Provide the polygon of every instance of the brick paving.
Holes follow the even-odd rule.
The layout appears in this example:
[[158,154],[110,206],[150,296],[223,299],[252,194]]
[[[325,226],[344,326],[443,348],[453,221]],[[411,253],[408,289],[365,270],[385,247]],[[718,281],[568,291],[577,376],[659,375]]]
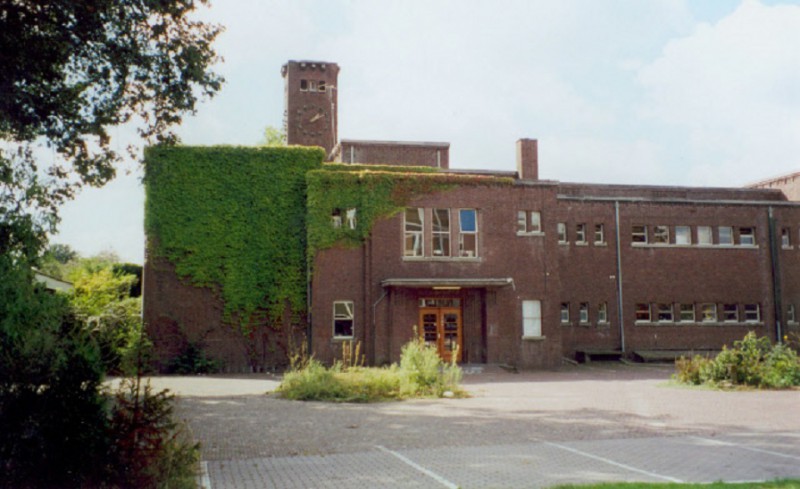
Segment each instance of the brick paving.
[[372,487],[489,487],[528,488],[589,481],[666,481],[765,480],[783,477],[800,478],[800,391],[747,391],[725,392],[672,386],[667,383],[672,368],[615,364],[596,364],[544,372],[509,373],[493,367],[476,368],[482,372],[465,376],[465,386],[474,397],[467,399],[420,400],[363,405],[291,402],[263,393],[277,385],[277,378],[262,376],[239,377],[227,387],[230,379],[217,377],[193,378],[193,388],[187,389],[180,377],[165,380],[179,394],[179,414],[188,421],[193,433],[201,442],[211,488],[268,487],[287,488]]

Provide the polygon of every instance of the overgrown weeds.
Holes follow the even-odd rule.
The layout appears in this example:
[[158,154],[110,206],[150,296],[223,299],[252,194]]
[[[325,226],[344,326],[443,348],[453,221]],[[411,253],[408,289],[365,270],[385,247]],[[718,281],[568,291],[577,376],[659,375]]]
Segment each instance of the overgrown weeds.
[[455,362],[444,363],[435,348],[425,344],[422,339],[416,338],[403,346],[400,363],[380,368],[364,366],[364,356],[360,354],[360,344],[344,343],[342,351],[342,359],[335,361],[331,367],[326,367],[316,359],[294,355],[290,369],[285,375],[277,391],[285,398],[295,400],[312,400],[336,402],[371,402],[423,397],[443,397],[448,391],[454,396],[466,395],[460,387],[462,371]]
[[720,387],[747,386],[762,388],[782,389],[800,385],[800,360],[794,350],[786,344],[772,345],[767,337],[758,338],[754,332],[750,332],[741,340],[735,341],[732,349],[725,348],[714,358],[708,358],[698,355],[691,358],[682,357],[676,360],[676,372],[672,377],[679,382],[697,385],[703,384]]

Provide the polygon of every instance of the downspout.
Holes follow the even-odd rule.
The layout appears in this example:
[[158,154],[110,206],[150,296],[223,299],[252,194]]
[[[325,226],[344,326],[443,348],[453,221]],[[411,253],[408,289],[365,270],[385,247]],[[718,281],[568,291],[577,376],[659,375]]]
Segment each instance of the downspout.
[[[306,256],[307,290],[307,312],[306,319],[307,323],[306,328],[306,346],[307,350],[306,353],[310,356],[312,353],[312,283],[312,270],[308,256]],[[308,246],[306,246],[306,253],[308,253]]]
[[621,254],[620,231],[619,201],[615,199],[615,219],[616,241],[617,278],[618,317],[620,333],[620,348],[623,355],[626,351],[623,313],[623,296],[622,273]]
[[768,209],[768,219],[769,241],[773,287],[773,299],[775,323],[776,339],[776,343],[782,343],[782,326],[781,322],[783,309],[782,304],[781,270],[779,260],[778,238],[776,231],[776,225],[772,205]]
[[388,295],[388,290],[384,288],[382,295],[379,298],[372,306],[372,330],[373,334],[372,343],[372,347],[373,365],[375,361],[375,351],[377,347],[377,326],[376,313],[377,307],[382,300]]

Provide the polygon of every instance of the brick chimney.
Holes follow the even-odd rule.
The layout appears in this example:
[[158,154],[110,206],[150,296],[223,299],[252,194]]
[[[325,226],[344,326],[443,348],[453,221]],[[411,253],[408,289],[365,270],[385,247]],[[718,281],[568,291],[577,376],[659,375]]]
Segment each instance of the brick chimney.
[[538,180],[538,140],[524,138],[517,141],[517,167],[518,179],[535,181]]

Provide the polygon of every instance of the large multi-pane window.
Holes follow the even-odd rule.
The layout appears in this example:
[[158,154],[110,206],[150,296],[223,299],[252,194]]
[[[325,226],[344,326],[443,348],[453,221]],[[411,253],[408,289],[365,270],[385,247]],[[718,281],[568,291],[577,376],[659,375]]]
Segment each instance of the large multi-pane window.
[[713,237],[712,228],[709,226],[697,226],[697,240],[699,245],[713,245]]
[[432,214],[432,222],[433,256],[440,257],[446,257],[450,256],[450,209],[433,209]]
[[705,303],[701,304],[700,303],[701,319],[702,322],[717,322],[717,307],[715,303]]
[[333,334],[334,338],[352,338],[354,334],[354,303],[351,301],[333,301]]
[[679,318],[680,322],[695,322],[695,311],[694,304],[687,304],[683,303],[678,305],[680,314]]
[[657,225],[653,227],[653,243],[660,244],[670,244],[669,226],[663,225]]
[[657,306],[657,318],[658,322],[674,322],[673,308],[671,303],[658,303]]
[[651,308],[649,303],[636,303],[635,318],[636,322],[651,322]]
[[738,313],[738,305],[734,303],[734,304],[727,303],[729,304],[723,304],[722,313],[724,322],[738,322],[739,318]]
[[760,304],[744,304],[744,322],[761,322],[760,309]]
[[743,246],[755,246],[755,227],[739,227],[739,244]]
[[718,245],[733,245],[733,228],[729,226],[718,226]]
[[404,256],[417,257],[423,256],[424,214],[424,209],[420,208],[406,208],[404,216],[405,216],[404,229],[405,233],[404,240]]
[[538,211],[517,211],[517,234],[532,234],[541,233],[541,213]]
[[644,244],[648,243],[647,227],[644,225],[634,225],[632,228],[632,242],[635,244]]
[[460,228],[459,237],[459,256],[464,257],[478,257],[478,239],[477,241],[478,231],[477,214],[475,209],[459,209],[459,224]]
[[689,245],[692,243],[691,234],[691,226],[675,226],[675,245]]

